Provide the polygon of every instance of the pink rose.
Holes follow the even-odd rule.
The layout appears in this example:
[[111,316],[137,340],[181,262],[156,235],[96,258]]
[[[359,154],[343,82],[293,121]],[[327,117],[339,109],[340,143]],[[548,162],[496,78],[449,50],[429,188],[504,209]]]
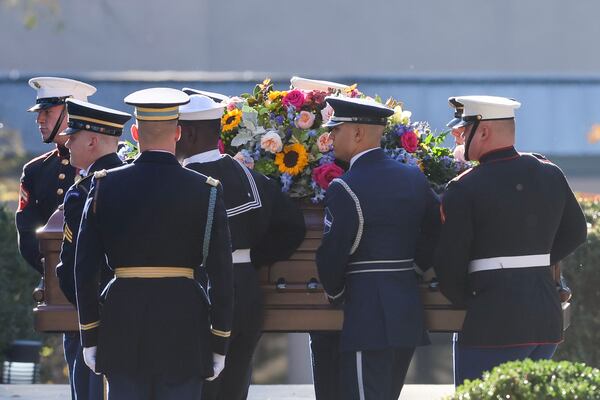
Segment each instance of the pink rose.
[[338,166],[334,163],[326,164],[313,169],[312,176],[313,179],[321,188],[326,190],[329,186],[332,180],[339,177],[344,173],[343,169]]
[[328,104],[327,103],[326,107],[321,110],[321,113],[323,122],[327,122],[333,114],[334,111],[332,107]]
[[297,89],[295,89],[290,91],[283,97],[282,102],[285,107],[293,106],[297,109],[299,109],[303,105],[305,101],[305,97],[303,92]]
[[261,148],[269,152],[274,154],[280,152],[283,147],[282,139],[276,131],[270,131],[261,137]]
[[326,132],[321,135],[317,140],[317,144],[320,152],[324,153],[330,151],[333,143],[330,136],[330,133]]
[[250,169],[254,169],[254,161],[252,157],[246,156],[240,152],[238,152],[233,158]]
[[222,139],[219,138],[218,143],[218,148],[221,154],[224,154],[225,152],[225,147],[223,142]]
[[400,139],[401,141],[402,146],[406,151],[410,153],[414,153],[417,149],[418,148],[419,140],[416,134],[412,131],[408,131],[402,135]]
[[305,111],[301,111],[295,120],[295,124],[298,128],[303,129],[309,129],[311,128],[313,124],[315,119],[315,115],[311,112]]
[[325,98],[328,94],[329,93],[322,91],[318,90],[309,91],[306,95],[305,103],[308,104],[313,103],[316,105],[320,105],[324,103],[325,102]]
[[229,99],[229,103],[227,105],[227,110],[230,111],[236,108],[237,108],[237,103],[241,103],[245,100],[239,97],[235,96]]
[[465,157],[465,146],[462,144],[460,144],[456,146],[453,152],[453,153],[455,160],[459,161],[460,162],[466,162]]

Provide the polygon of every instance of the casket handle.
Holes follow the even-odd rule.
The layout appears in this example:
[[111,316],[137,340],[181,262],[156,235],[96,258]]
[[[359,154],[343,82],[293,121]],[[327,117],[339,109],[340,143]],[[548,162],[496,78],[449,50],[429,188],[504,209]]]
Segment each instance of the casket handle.
[[276,289],[279,290],[284,290],[287,288],[287,284],[285,278],[278,278],[276,282]]
[[428,284],[428,289],[433,292],[439,291],[439,282],[436,278],[432,278],[430,282]]
[[306,285],[308,290],[318,290],[320,289],[320,285],[318,279],[314,277],[311,277],[309,281],[308,281]]

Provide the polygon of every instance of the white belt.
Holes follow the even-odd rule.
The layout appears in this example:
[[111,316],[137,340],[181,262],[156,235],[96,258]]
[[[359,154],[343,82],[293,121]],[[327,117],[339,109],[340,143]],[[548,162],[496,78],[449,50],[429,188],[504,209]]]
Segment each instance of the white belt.
[[472,260],[469,264],[468,272],[471,273],[490,270],[520,268],[524,268],[542,266],[550,266],[550,254],[539,254],[537,255],[515,256],[489,258]]
[[250,249],[237,249],[239,250],[235,250],[232,254],[232,258],[233,264],[249,263],[251,262],[250,253]]

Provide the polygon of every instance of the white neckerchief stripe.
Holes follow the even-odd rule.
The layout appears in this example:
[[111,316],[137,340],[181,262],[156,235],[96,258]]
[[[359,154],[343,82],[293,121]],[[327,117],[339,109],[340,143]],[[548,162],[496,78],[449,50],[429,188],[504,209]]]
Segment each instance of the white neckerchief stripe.
[[236,160],[240,166],[241,166],[245,173],[251,188],[252,194],[252,200],[248,202],[243,204],[226,210],[228,218],[230,217],[238,215],[254,209],[262,208],[262,203],[261,199],[260,194],[257,188],[256,183],[252,175],[246,166]]

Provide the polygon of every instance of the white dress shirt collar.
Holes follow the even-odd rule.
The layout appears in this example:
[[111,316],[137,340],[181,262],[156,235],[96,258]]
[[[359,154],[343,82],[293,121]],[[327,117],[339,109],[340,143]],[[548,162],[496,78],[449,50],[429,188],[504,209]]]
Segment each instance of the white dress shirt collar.
[[202,163],[213,162],[221,159],[221,154],[218,149],[215,149],[196,154],[183,160],[183,166],[187,166],[188,164],[195,163]]

